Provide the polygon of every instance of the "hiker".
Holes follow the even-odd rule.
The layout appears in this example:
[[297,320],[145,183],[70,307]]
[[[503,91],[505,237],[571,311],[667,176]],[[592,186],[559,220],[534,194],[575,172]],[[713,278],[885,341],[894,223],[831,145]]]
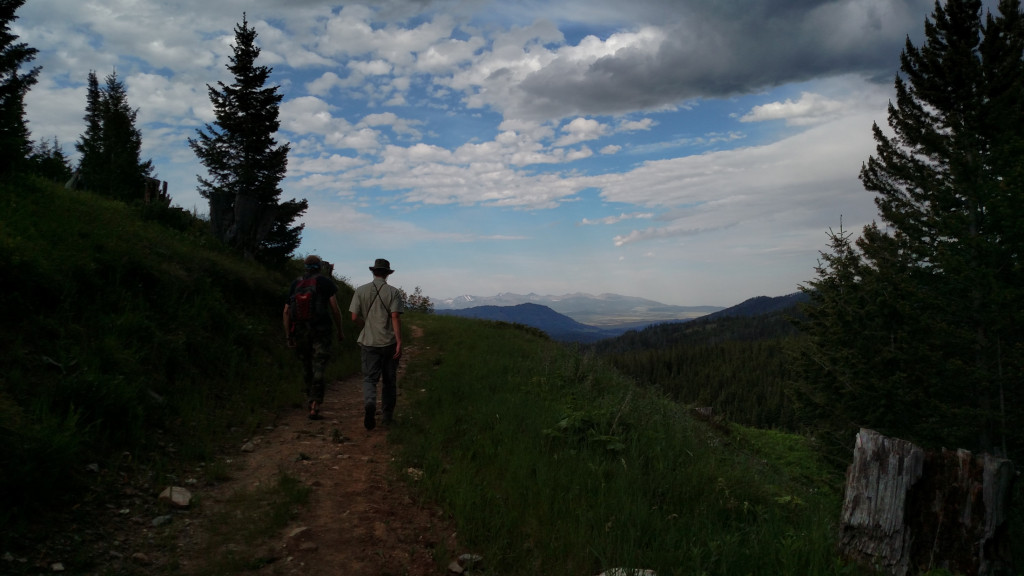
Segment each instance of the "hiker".
[[320,412],[325,393],[324,376],[325,368],[331,356],[332,322],[337,334],[337,339],[340,343],[344,338],[340,308],[337,302],[338,288],[332,279],[321,274],[325,264],[318,256],[310,255],[304,259],[306,274],[292,282],[283,313],[283,323],[288,346],[295,349],[302,363],[309,418],[316,420],[321,418]]
[[380,258],[369,268],[373,275],[373,281],[356,288],[349,310],[353,321],[361,330],[356,343],[360,344],[363,379],[364,425],[367,430],[375,428],[376,392],[378,379],[382,380],[381,396],[382,404],[382,424],[387,425],[392,424],[397,397],[397,369],[402,350],[400,315],[403,311],[403,301],[399,290],[387,284],[386,279],[393,271],[388,260]]

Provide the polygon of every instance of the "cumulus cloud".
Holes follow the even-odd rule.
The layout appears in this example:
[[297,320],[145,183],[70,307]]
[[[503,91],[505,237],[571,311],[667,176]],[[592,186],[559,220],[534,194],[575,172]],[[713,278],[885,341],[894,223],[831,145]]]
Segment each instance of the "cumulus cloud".
[[597,139],[605,135],[609,130],[607,126],[596,120],[583,118],[576,118],[560,129],[563,135],[555,142],[554,146],[567,146],[585,141]]
[[757,106],[740,118],[740,122],[757,122],[771,120],[783,120],[792,125],[806,125],[819,123],[837,116],[844,111],[844,104],[837,100],[833,100],[817,94],[803,92],[799,100],[795,101],[788,99],[783,102],[775,102]]

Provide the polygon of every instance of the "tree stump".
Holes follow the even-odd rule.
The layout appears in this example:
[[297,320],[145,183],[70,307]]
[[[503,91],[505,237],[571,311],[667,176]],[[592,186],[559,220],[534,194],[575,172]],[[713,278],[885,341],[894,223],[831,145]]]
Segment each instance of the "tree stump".
[[892,575],[903,576],[940,568],[971,576],[1012,574],[1006,523],[1015,471],[1011,461],[984,454],[975,457],[967,450],[927,452],[909,442],[885,437],[871,430],[861,429],[857,436],[853,462],[848,469],[840,529],[840,552],[843,557]]

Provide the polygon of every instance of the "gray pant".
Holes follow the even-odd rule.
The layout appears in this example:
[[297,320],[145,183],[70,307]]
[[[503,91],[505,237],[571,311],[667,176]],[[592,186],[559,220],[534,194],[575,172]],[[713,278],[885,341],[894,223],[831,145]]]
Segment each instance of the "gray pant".
[[390,419],[394,413],[397,397],[397,375],[398,361],[393,358],[397,346],[393,344],[389,346],[381,347],[361,346],[361,352],[362,372],[364,377],[363,384],[363,391],[364,405],[376,405],[376,389],[378,380],[382,380],[382,411],[385,419]]

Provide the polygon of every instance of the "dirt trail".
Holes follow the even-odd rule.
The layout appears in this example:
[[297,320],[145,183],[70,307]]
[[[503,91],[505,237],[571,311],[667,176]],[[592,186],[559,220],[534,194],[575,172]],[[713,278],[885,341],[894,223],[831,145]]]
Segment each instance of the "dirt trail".
[[[381,426],[378,412],[376,429],[367,431],[363,424],[361,377],[357,375],[328,385],[320,420],[310,421],[305,411],[295,408],[280,415],[277,424],[253,440],[256,449],[235,459],[238,469],[229,480],[203,496],[207,501],[222,502],[233,493],[277,481],[282,471],[313,488],[311,499],[301,516],[270,541],[252,543],[251,558],[270,557],[276,559],[255,574],[305,574],[361,576],[405,575],[420,576],[446,573],[445,567],[456,551],[455,534],[437,508],[418,505],[390,465],[392,455],[387,440],[388,428]],[[401,426],[403,405],[401,368],[395,426]]]

